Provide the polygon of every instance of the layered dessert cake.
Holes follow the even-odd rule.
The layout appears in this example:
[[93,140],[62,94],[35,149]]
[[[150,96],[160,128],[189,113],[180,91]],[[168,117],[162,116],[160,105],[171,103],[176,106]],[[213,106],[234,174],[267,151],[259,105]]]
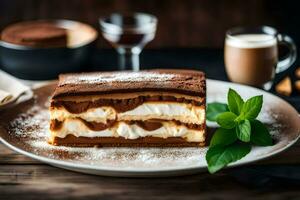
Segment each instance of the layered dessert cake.
[[206,85],[204,72],[188,70],[150,70],[152,71],[128,72],[100,72],[73,74],[63,74],[59,76],[59,82],[51,99],[50,112],[50,130],[51,136],[49,142],[54,145],[73,146],[105,146],[119,147],[117,146],[174,147],[203,146],[206,138],[205,115]]

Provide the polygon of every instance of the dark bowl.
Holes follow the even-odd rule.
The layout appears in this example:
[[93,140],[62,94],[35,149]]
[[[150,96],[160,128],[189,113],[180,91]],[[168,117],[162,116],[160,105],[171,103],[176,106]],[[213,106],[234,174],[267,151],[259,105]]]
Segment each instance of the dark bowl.
[[47,79],[56,78],[59,73],[78,71],[87,63],[90,52],[94,46],[98,34],[96,30],[89,25],[74,21],[68,20],[42,20],[45,21],[54,23],[68,30],[70,38],[67,47],[55,47],[43,48],[12,44],[4,41],[0,41],[0,64],[4,70],[20,78],[27,79]]

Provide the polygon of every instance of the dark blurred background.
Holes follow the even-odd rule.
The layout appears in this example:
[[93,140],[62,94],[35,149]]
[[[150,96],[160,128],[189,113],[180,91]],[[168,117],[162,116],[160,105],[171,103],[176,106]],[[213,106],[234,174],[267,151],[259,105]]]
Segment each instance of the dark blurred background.
[[[146,12],[157,16],[159,21],[157,33],[155,39],[146,46],[140,57],[141,69],[156,68],[188,68],[203,70],[209,78],[223,80],[228,80],[224,67],[223,56],[223,49],[225,32],[230,28],[236,26],[252,26],[267,25],[275,27],[280,32],[290,35],[295,41],[298,47],[300,47],[300,13],[297,1],[289,0],[281,0],[277,1],[267,0],[25,0],[0,0],[0,30],[10,24],[21,21],[40,19],[68,19],[75,20],[90,24],[100,32],[98,21],[99,17],[108,15],[113,12]],[[104,71],[118,70],[117,54],[113,48],[99,35],[97,42],[97,48],[91,54],[88,62],[79,71]],[[279,82],[288,75],[295,81],[294,71],[300,64],[299,55],[296,63],[287,71],[276,76],[275,83]],[[14,69],[8,72],[18,77],[29,79],[44,79],[55,78],[58,76],[48,77],[46,73],[42,76],[36,77],[22,75],[23,71],[17,73]],[[292,96],[287,99],[294,105],[298,105],[299,99],[299,94],[294,87]]]
[[[158,31],[155,40],[148,45],[147,48],[176,47],[197,47],[222,48],[225,31],[230,27],[242,25],[268,25],[276,27],[279,31],[288,34],[293,37],[298,45],[300,44],[300,21],[299,23],[300,13],[296,1],[288,0],[281,0],[277,1],[267,0],[176,0],[25,0],[0,0],[0,29],[11,23],[20,21],[38,19],[52,19],[61,18],[77,20],[91,24],[99,30],[98,23],[98,18],[112,12],[127,11],[136,11],[152,13],[158,17],[159,21]],[[111,47],[100,37],[97,46],[106,48]]]

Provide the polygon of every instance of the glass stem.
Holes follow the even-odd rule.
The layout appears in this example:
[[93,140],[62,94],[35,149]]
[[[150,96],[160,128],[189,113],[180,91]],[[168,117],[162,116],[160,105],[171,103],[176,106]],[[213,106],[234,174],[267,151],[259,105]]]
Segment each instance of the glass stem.
[[122,70],[128,70],[139,71],[140,68],[139,63],[139,55],[141,51],[142,50],[138,47],[128,48],[121,48],[121,47],[117,49],[119,56],[119,69]]

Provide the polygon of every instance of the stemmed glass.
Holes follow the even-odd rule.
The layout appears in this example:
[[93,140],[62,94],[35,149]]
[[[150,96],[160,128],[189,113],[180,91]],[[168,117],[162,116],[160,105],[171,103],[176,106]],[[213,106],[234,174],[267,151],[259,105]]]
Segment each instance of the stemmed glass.
[[139,62],[139,55],[145,45],[154,38],[156,30],[157,24],[157,18],[152,15],[144,13],[128,13],[126,14],[114,13],[104,18],[100,18],[100,25],[102,32],[103,37],[112,44],[112,45],[117,51],[119,55],[119,66],[120,70],[130,70],[137,71],[140,69]]

